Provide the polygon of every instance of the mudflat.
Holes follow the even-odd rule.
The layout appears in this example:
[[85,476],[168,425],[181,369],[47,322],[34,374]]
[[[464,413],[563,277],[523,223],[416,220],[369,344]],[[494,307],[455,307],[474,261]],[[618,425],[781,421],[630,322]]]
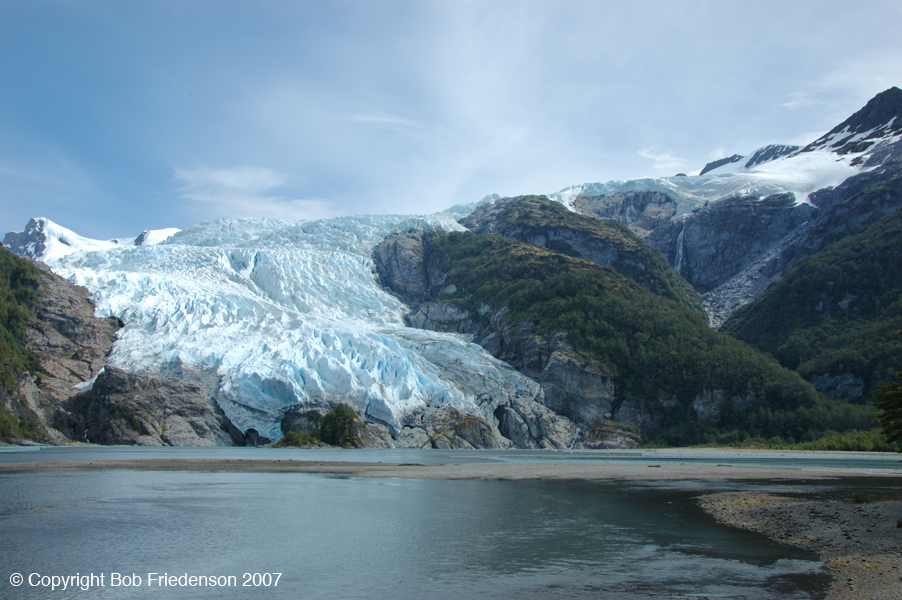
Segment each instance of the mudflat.
[[855,503],[839,500],[818,500],[780,496],[766,493],[734,492],[707,495],[699,499],[700,506],[721,523],[764,534],[771,539],[816,552],[833,572],[834,582],[828,598],[832,600],[860,599],[879,600],[902,600],[902,501],[876,498]]
[[0,463],[0,472],[49,470],[108,469],[204,471],[235,471],[329,473],[360,477],[389,477],[454,480],[469,479],[526,480],[533,479],[564,480],[788,480],[854,477],[902,478],[902,471],[891,469],[835,468],[794,466],[772,466],[661,462],[657,463],[554,462],[435,464],[355,462],[257,459],[189,458],[149,458],[137,459],[82,461],[63,461],[59,460],[13,463]]

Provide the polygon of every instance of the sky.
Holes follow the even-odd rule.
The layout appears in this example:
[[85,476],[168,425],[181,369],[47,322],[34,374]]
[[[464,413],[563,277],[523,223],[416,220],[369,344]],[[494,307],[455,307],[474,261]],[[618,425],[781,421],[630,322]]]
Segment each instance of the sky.
[[0,13],[0,232],[21,231],[30,217],[44,216],[87,237],[106,239],[223,218],[318,218],[369,213],[431,213],[492,194],[550,193],[581,183],[698,172],[708,161],[773,143],[808,143],[852,114],[879,92],[902,83],[902,4],[897,0],[817,1],[648,0],[610,1],[379,0],[283,1],[3,0]]

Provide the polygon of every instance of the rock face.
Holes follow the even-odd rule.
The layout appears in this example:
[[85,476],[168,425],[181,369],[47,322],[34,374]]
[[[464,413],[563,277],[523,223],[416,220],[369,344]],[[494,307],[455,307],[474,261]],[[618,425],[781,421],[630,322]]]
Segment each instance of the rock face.
[[101,319],[94,317],[94,305],[86,289],[74,285],[53,273],[43,263],[35,263],[40,271],[40,296],[34,311],[37,318],[26,326],[26,347],[38,353],[44,373],[27,374],[19,380],[18,395],[35,415],[53,442],[66,443],[69,438],[58,431],[54,425],[61,417],[61,403],[81,391],[76,386],[88,382],[103,369],[121,322],[114,318]]
[[[492,449],[513,447],[511,441],[503,436],[496,425],[484,418],[468,414],[452,407],[427,407],[411,415],[400,430],[394,430],[382,424],[364,421],[359,415],[348,426],[350,442],[347,447],[364,448],[399,448]],[[324,408],[294,409],[288,412],[282,422],[283,432],[301,431],[316,432],[326,412]]]
[[[56,424],[58,428],[70,434],[72,438],[105,445],[190,446],[231,445],[235,443],[229,432],[230,424],[207,391],[200,386],[189,382],[149,378],[127,373],[108,366],[96,379],[92,389],[70,398],[64,405],[72,417]],[[269,442],[249,436],[251,444]]]
[[254,433],[247,437],[231,425],[213,400],[210,387],[198,382],[168,380],[136,376],[105,365],[121,323],[117,318],[98,318],[94,316],[94,304],[87,290],[53,274],[44,263],[35,263],[40,271],[38,303],[34,308],[36,319],[28,324],[26,330],[26,347],[38,354],[43,373],[22,375],[18,385],[18,404],[35,416],[51,443],[65,444],[74,441],[108,444],[163,445],[226,445],[253,443]]
[[801,152],[809,152],[820,149],[828,148],[841,155],[853,152],[865,152],[880,139],[902,133],[902,91],[896,86],[876,95],[861,109],[827,133],[804,148]]
[[734,155],[717,160],[706,164],[699,174],[701,176],[722,166],[738,162],[744,157],[738,154],[734,154]]
[[497,427],[482,418],[469,415],[452,407],[442,407],[437,409],[428,409],[419,414],[416,419],[402,429],[397,438],[396,447],[460,449],[485,448],[510,448],[514,446],[511,441],[502,436]]
[[[381,283],[415,308],[406,318],[410,326],[469,335],[495,357],[504,361],[539,384],[542,389],[533,395],[525,394],[497,403],[492,412],[500,434],[521,448],[559,448],[582,447],[579,432],[587,430],[592,422],[612,415],[616,402],[615,385],[602,369],[577,358],[564,335],[540,336],[526,324],[512,326],[504,320],[505,310],[485,306],[475,316],[442,298],[443,292],[452,293],[444,285],[444,274],[431,269],[424,261],[430,251],[430,241],[437,234],[429,232],[412,232],[391,237],[376,249],[374,256]],[[396,445],[444,447],[439,439],[420,423],[411,423],[412,428],[425,428],[426,436],[405,427],[396,439]],[[611,447],[634,447],[639,437],[628,438],[612,430],[611,440],[595,440],[599,443],[610,442]],[[423,281],[422,287],[411,293],[410,281]]]
[[575,199],[574,208],[581,213],[598,218],[611,219],[628,226],[641,237],[645,237],[649,232],[666,223],[675,216],[677,207],[673,199],[662,193],[656,192],[627,192],[614,194],[605,197],[581,196]]
[[661,252],[673,266],[702,296],[713,325],[718,326],[737,308],[760,294],[774,278],[782,275],[782,269],[777,258],[782,250],[797,237],[800,227],[809,221],[816,209],[808,204],[796,205],[794,197],[790,193],[761,199],[749,197],[728,199],[712,204],[655,229],[645,239]]

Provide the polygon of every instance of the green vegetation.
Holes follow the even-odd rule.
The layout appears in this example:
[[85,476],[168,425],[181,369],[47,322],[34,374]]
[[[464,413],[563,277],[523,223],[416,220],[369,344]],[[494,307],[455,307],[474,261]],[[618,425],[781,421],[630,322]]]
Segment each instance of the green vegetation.
[[358,429],[365,426],[351,407],[344,403],[340,403],[320,419],[319,426],[312,430],[308,431],[299,430],[286,433],[277,445],[285,447],[293,446],[326,445],[345,447],[352,447],[357,445],[359,434]]
[[320,441],[316,432],[297,430],[299,431],[292,431],[284,435],[277,445],[283,447],[295,447],[317,445],[322,445],[322,442]]
[[[878,418],[881,422],[883,434],[891,441],[902,444],[902,385],[895,382],[882,383],[875,393],[876,401],[876,406],[880,411]],[[897,375],[902,379],[902,371]]]
[[[814,441],[829,431],[867,430],[877,426],[872,410],[826,400],[796,374],[743,343],[709,328],[703,317],[679,301],[655,294],[614,269],[499,236],[457,232],[430,238],[427,268],[448,274],[442,285],[454,284],[458,290],[450,299],[475,315],[480,304],[508,311],[504,317],[511,325],[527,327],[545,335],[564,331],[576,354],[614,378],[623,401],[637,400],[652,405],[660,420],[647,441],[678,446],[717,442],[722,439],[774,438],[786,443]],[[724,395],[717,418],[701,419],[691,403],[703,390],[721,390]]]
[[359,420],[354,410],[348,405],[340,402],[337,406],[324,415],[321,421],[319,429],[319,438],[326,444],[345,447],[346,446],[354,445],[355,432],[353,430],[353,425]]
[[[28,260],[15,256],[0,245],[0,396],[12,396],[15,392],[18,379],[22,372],[37,372],[41,370],[37,355],[25,347],[26,324],[35,318],[32,308],[38,299],[39,269]],[[21,417],[0,405],[0,440],[40,438],[42,429],[38,421],[28,409],[22,406]]]
[[[900,451],[902,451],[902,385],[896,382],[883,382],[875,392],[876,406],[880,411],[877,416],[882,426],[882,431],[887,439],[900,445]],[[896,374],[898,378],[902,379],[902,371]],[[901,329],[897,334],[902,335]]]
[[31,307],[37,302],[39,271],[35,265],[28,260],[14,255],[4,248],[0,247],[0,384],[8,392],[13,392],[19,374],[24,371],[37,371],[39,368],[36,354],[25,348],[25,328],[27,323],[35,318]]
[[[672,300],[701,315],[706,315],[700,299],[690,284],[671,268],[662,255],[643,241],[626,226],[612,220],[594,218],[570,211],[560,203],[551,201],[546,196],[524,196],[502,205],[498,215],[499,220],[505,225],[502,229],[515,228],[530,235],[541,235],[550,230],[567,229],[612,249],[616,255],[611,264],[616,271],[639,283],[656,294]],[[577,251],[564,241],[548,239],[547,245],[549,249],[574,257],[578,257]],[[507,236],[527,241],[517,236]]]
[[796,370],[807,379],[820,374],[837,375],[849,374],[864,381],[864,394],[861,401],[867,402],[880,381],[889,381],[899,369],[902,356],[902,339],[892,334],[902,327],[902,210],[883,218],[858,235],[847,237],[802,262],[757,299],[734,313],[721,330],[773,355],[785,367]]

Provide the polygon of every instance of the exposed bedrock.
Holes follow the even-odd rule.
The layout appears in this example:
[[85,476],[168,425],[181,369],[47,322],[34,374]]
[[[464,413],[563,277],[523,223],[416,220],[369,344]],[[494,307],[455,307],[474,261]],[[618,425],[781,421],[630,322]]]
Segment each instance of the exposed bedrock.
[[212,398],[211,389],[199,379],[195,382],[138,376],[107,366],[106,361],[122,323],[117,318],[98,318],[93,315],[95,306],[88,291],[54,274],[42,263],[35,263],[40,271],[38,300],[34,308],[35,319],[26,326],[26,346],[37,353],[43,372],[24,375],[19,379],[15,397],[6,397],[7,408],[17,413],[27,412],[41,424],[47,442],[64,444],[74,441],[108,444],[165,445],[227,445],[253,443],[254,431],[248,436],[232,427]]
[[598,218],[610,219],[628,226],[641,237],[647,236],[649,232],[668,222],[675,216],[677,208],[676,202],[666,195],[658,192],[627,192],[613,194],[609,196],[578,196],[573,203],[573,208],[582,214]]
[[74,439],[107,445],[178,446],[198,446],[231,445],[239,441],[252,445],[269,443],[251,430],[242,435],[234,429],[215,403],[209,391],[194,383],[169,379],[150,378],[132,374],[108,366],[96,379],[92,389],[71,398],[63,405],[69,414],[59,413],[55,425]]
[[62,402],[81,391],[74,386],[87,382],[103,368],[121,323],[117,318],[100,319],[94,316],[94,304],[87,290],[53,274],[44,263],[35,263],[40,272],[39,283],[40,296],[34,310],[36,319],[27,323],[25,346],[37,353],[43,373],[25,374],[19,379],[17,390],[17,402],[10,401],[8,408],[18,413],[26,411],[32,414],[44,428],[50,441],[64,444],[69,440],[53,426]]
[[[382,285],[410,304],[413,309],[406,319],[411,326],[420,328],[468,335],[495,357],[507,363],[539,384],[535,393],[525,394],[495,402],[491,412],[501,434],[519,448],[555,448],[584,447],[585,433],[592,422],[611,418],[616,410],[616,391],[612,380],[600,369],[578,358],[562,334],[547,336],[538,335],[527,323],[511,324],[504,319],[505,310],[483,305],[477,314],[471,314],[442,296],[456,292],[443,287],[444,273],[430,272],[425,262],[429,252],[429,239],[436,234],[428,232],[411,232],[390,237],[375,250],[374,257]],[[610,447],[633,447],[639,440],[622,435],[613,427]],[[412,280],[423,282],[414,295],[408,293]],[[422,251],[410,250],[415,243],[421,244]],[[598,445],[606,440],[593,440]],[[421,435],[419,443],[427,443]]]
[[[781,194],[760,199],[756,197],[728,198],[701,208],[690,214],[661,226],[647,236],[646,240],[665,255],[670,263],[698,292],[705,294],[728,282],[734,276],[764,258],[775,245],[783,242],[811,218],[816,209],[808,204],[796,204],[793,194]],[[780,273],[778,268],[772,273],[764,273],[765,276]]]

